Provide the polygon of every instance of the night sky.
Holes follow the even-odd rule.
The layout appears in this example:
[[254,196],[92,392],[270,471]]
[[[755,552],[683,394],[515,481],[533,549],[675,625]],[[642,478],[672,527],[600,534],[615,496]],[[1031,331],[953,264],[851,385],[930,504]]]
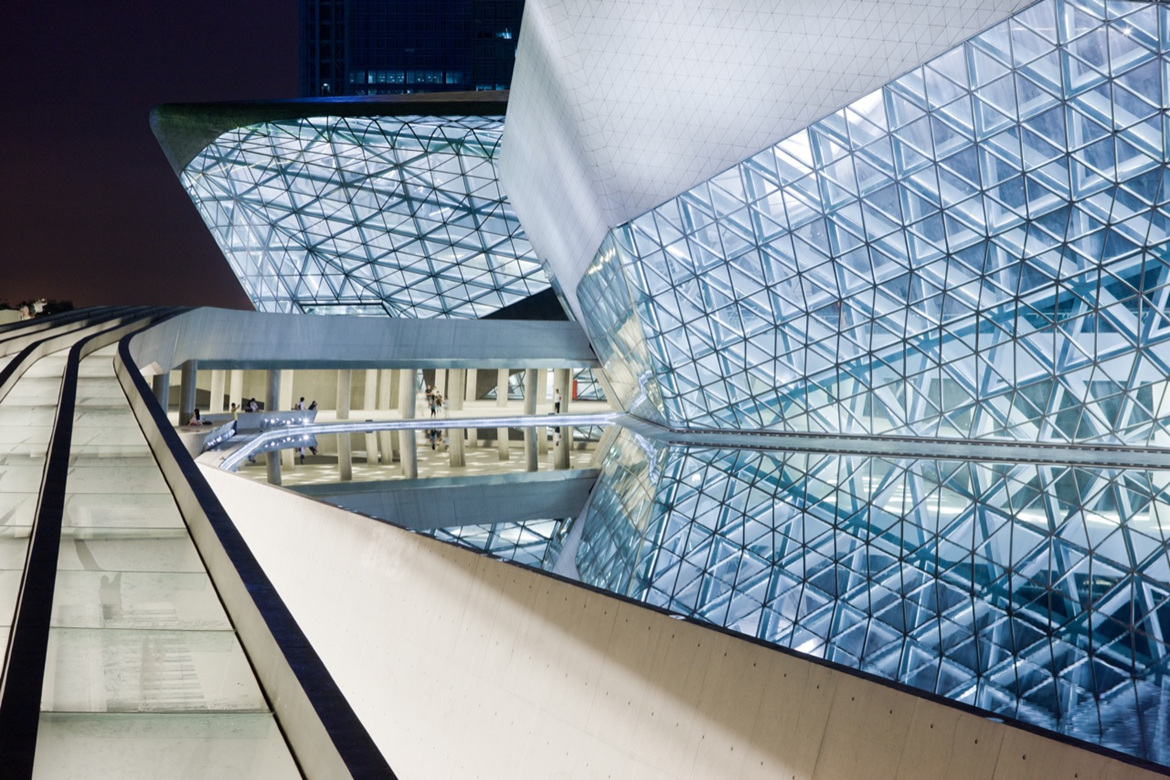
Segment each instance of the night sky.
[[175,2],[171,0],[60,0],[8,0],[4,6],[5,43],[0,49],[0,97],[0,300],[11,304],[37,297],[71,300],[78,306],[102,304],[175,304],[252,308],[165,158],[149,127],[149,111],[159,103],[296,97],[298,89],[298,0]]

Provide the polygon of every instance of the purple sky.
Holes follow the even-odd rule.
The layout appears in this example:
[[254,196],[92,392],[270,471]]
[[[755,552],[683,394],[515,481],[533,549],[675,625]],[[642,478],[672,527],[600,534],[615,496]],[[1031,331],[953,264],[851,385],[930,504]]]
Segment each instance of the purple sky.
[[2,17],[9,34],[0,50],[2,113],[0,121],[0,298],[11,303],[35,297],[71,300],[78,306],[101,304],[176,304],[252,308],[149,130],[148,111],[159,103],[297,97],[298,0],[170,2],[166,0],[124,0],[114,3],[85,0],[7,0]]

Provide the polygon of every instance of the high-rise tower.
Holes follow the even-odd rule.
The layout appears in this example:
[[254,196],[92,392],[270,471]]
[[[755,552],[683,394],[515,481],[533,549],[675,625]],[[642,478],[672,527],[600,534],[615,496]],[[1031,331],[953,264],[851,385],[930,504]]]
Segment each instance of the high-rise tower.
[[507,89],[510,84],[523,7],[523,0],[442,0],[436,3],[413,0],[301,0],[301,92],[309,97]]

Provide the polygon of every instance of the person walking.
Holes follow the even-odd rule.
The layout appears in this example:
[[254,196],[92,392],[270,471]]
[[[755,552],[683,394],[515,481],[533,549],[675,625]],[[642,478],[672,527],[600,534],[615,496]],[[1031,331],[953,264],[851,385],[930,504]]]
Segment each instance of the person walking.
[[554,405],[555,413],[559,414],[561,412],[562,398],[561,391],[557,389],[554,394]]

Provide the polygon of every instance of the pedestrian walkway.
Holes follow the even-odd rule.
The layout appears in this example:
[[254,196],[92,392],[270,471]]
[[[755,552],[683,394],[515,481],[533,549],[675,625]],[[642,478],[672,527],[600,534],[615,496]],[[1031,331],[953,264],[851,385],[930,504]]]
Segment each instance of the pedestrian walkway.
[[[16,631],[21,663],[29,660],[28,647],[44,648],[33,666],[41,673],[6,679],[0,709],[7,718],[18,706],[24,687],[23,701],[39,704],[39,714],[25,712],[23,720],[37,720],[32,768],[35,778],[225,777],[298,778],[300,773],[174,499],[116,377],[113,362],[116,342],[85,355],[83,349],[62,349],[33,360],[0,401],[0,611],[6,641]],[[59,480],[50,465],[59,454],[68,460]],[[18,751],[5,744],[6,771],[18,771],[9,759]],[[47,539],[57,543],[47,556],[37,553]],[[48,601],[34,583],[51,583]],[[75,397],[61,391],[71,382]]]

